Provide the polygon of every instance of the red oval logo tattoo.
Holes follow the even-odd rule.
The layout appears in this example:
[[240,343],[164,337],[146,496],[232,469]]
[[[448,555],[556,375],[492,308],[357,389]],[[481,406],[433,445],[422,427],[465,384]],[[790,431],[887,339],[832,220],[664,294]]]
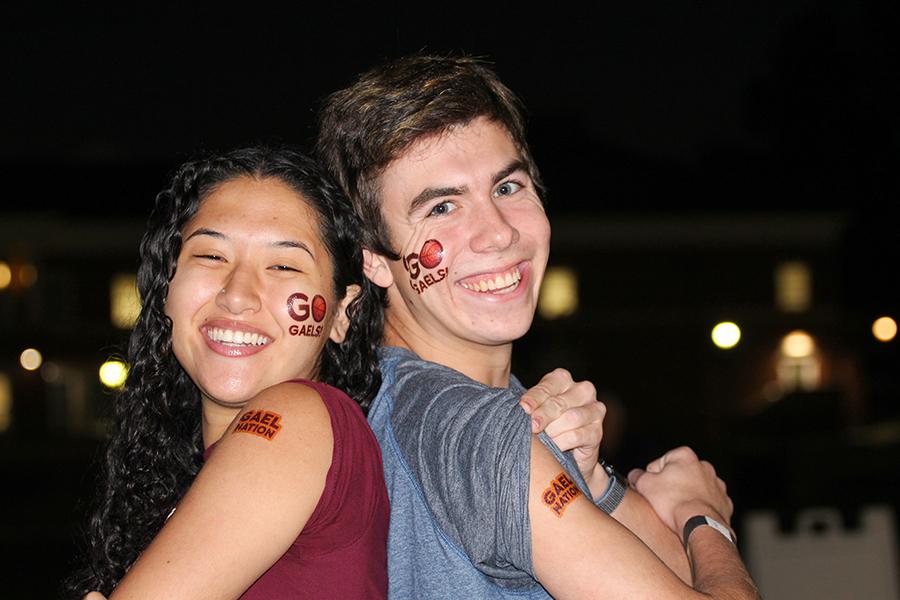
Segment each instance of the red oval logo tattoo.
[[326,314],[326,302],[324,298],[320,295],[316,295],[313,299],[311,305],[312,314],[313,318],[316,322],[321,322],[324,318]]
[[426,241],[423,245],[418,258],[421,265],[428,269],[432,269],[438,266],[441,262],[443,258],[443,247],[439,241],[432,239]]

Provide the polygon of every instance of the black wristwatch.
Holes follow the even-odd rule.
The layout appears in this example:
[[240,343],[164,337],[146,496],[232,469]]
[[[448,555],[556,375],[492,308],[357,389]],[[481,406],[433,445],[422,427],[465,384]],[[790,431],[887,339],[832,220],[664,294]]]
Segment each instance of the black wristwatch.
[[694,530],[701,526],[709,526],[721,534],[721,535],[734,544],[736,544],[736,540],[729,527],[706,515],[696,515],[687,520],[683,528],[682,539],[686,549],[690,538]]
[[609,482],[603,495],[598,499],[594,501],[594,504],[608,514],[612,514],[624,498],[628,485],[628,481],[609,464],[601,459],[600,464],[607,474],[609,478]]

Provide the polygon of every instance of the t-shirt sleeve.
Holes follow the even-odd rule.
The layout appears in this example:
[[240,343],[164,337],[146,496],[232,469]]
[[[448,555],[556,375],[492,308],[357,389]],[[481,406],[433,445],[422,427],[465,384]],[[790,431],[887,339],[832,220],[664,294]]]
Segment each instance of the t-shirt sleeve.
[[477,568],[500,584],[508,586],[533,585],[530,524],[528,509],[531,440],[530,419],[517,404],[522,392],[513,389],[487,388],[444,368],[419,368],[399,376],[392,417],[392,427],[405,459],[420,486],[432,514],[444,533],[463,550]]

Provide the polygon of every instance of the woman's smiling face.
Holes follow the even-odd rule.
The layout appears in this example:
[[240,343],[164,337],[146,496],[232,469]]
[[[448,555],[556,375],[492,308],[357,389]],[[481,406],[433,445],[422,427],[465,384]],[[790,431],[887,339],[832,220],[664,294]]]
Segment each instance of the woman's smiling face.
[[183,229],[182,246],[166,301],[166,314],[172,319],[173,353],[200,390],[204,401],[236,409],[267,387],[295,378],[315,378],[324,344],[331,335],[337,301],[334,291],[332,261],[321,238],[317,213],[300,194],[278,179],[241,177],[220,183],[202,200],[199,210]]

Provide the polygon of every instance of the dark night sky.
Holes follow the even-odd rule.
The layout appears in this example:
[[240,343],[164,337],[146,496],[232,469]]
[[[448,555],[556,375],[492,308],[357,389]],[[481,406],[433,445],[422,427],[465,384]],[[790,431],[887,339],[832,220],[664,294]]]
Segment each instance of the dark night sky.
[[55,11],[46,7],[4,8],[1,44],[5,78],[0,121],[0,170],[15,191],[3,203],[8,211],[52,210],[75,215],[143,215],[168,170],[195,151],[269,139],[304,142],[312,136],[314,109],[321,98],[373,63],[416,50],[465,52],[490,58],[505,81],[522,96],[530,110],[531,139],[558,208],[578,210],[872,210],[892,205],[897,196],[900,135],[896,106],[900,105],[898,42],[890,33],[900,31],[897,4],[883,0],[848,3],[789,0],[774,2],[609,4],[589,9],[564,7],[526,14],[522,7],[481,4],[466,8],[391,1],[361,10],[349,7],[270,9],[257,5],[234,11],[152,6],[110,9],[77,5]]

